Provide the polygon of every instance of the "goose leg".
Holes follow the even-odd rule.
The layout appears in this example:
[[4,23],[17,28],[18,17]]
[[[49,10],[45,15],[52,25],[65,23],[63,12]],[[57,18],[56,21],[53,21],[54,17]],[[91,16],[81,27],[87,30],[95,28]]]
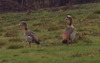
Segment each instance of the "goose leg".
[[29,42],[29,47],[31,47],[31,42]]
[[38,49],[40,46],[41,45],[37,45]]

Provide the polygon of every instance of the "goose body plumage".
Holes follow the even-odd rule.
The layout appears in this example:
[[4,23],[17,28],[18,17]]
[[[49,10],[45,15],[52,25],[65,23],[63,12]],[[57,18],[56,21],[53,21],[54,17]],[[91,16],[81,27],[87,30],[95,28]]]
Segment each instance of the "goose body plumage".
[[76,33],[76,29],[72,27],[69,27],[65,29],[64,34],[66,36],[65,39],[72,40],[74,40]]
[[39,39],[35,33],[31,31],[25,31],[24,36],[25,34],[25,40],[26,38],[27,42],[34,43],[35,41],[36,44],[40,44]]

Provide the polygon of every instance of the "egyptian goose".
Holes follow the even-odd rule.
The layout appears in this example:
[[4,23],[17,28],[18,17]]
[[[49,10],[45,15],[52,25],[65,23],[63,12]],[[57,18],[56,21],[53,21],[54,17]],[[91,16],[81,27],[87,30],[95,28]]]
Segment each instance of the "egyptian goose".
[[75,38],[76,34],[76,30],[72,23],[73,18],[72,17],[71,15],[67,15],[66,20],[69,20],[70,21],[67,28],[65,30],[63,34],[63,39],[62,43],[66,44],[67,43],[68,44],[71,39],[72,42]]
[[24,27],[24,32],[25,38],[29,44],[30,48],[31,47],[31,43],[35,42],[38,46],[40,43],[39,39],[35,33],[31,31],[28,30],[27,25],[25,21],[22,21],[22,23],[21,21],[19,25]]

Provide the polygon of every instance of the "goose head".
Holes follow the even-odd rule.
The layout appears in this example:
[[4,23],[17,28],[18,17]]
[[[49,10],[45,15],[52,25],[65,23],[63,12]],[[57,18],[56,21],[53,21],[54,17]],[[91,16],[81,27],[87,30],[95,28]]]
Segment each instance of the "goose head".
[[70,15],[67,15],[66,20],[67,20],[71,21],[69,22],[69,26],[73,25],[72,24],[72,19],[74,18]]
[[24,26],[25,30],[27,30],[27,25],[25,21],[23,21],[19,23],[20,26]]
[[72,20],[74,18],[70,15],[67,15],[66,20]]
[[21,26],[26,26],[27,25],[25,21],[23,21],[18,24]]

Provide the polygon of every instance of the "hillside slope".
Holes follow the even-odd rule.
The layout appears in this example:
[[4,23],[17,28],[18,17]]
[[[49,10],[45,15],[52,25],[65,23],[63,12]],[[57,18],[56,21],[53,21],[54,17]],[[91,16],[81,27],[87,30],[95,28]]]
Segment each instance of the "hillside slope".
[[[71,9],[64,11],[49,11],[42,9],[43,10],[34,11],[30,14],[28,15],[24,12],[12,12],[1,14],[0,15],[0,24],[1,22],[0,29],[0,63],[100,63],[100,6],[99,8],[100,3],[93,3],[95,4],[74,5],[77,7],[81,7],[81,9]],[[61,36],[69,21],[66,21],[65,18],[67,14],[70,14],[75,17],[74,18],[73,23],[76,28],[77,32],[77,36],[73,44],[65,45],[61,43],[62,39],[61,40]],[[28,28],[36,33],[41,40],[41,45],[39,48],[35,45],[37,44],[32,44],[32,47],[30,48],[27,43],[28,42],[25,42],[23,34],[23,27],[18,26],[18,25],[20,21],[26,21],[28,25]]]

